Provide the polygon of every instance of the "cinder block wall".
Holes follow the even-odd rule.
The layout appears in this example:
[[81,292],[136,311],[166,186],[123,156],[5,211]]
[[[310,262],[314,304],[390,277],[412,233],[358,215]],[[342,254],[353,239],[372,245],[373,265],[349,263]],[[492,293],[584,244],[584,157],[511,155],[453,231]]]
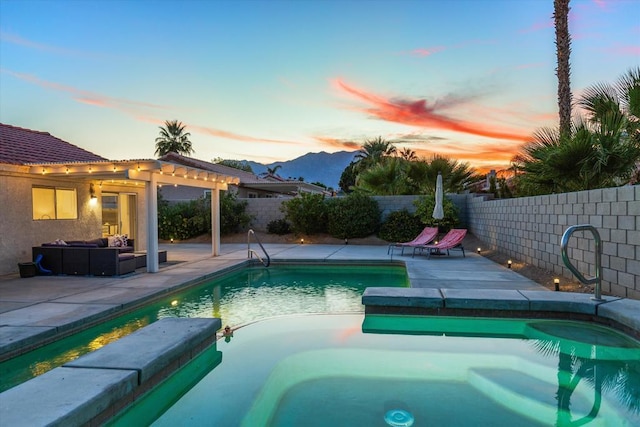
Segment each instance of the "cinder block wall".
[[[581,224],[590,224],[596,228],[602,240],[602,290],[619,296],[640,299],[640,186],[625,186],[621,187],[515,199],[493,200],[471,195],[467,196],[467,222],[469,230],[490,248],[498,250],[532,265],[552,271],[565,278],[574,277],[562,261],[560,244],[562,235],[569,226]],[[595,244],[591,232],[574,232],[570,240],[568,253],[573,263],[584,276],[595,276]]]
[[[461,226],[467,228],[489,248],[500,251],[529,264],[555,272],[561,277],[572,278],[572,273],[565,267],[561,257],[560,239],[565,230],[571,225],[590,224],[597,228],[602,241],[602,291],[625,297],[640,299],[640,185],[524,198],[491,200],[488,196],[447,194],[459,210]],[[595,244],[590,232],[575,232],[569,243],[569,255],[576,267],[586,276],[595,276]],[[247,212],[254,216],[251,227],[265,232],[269,221],[285,217],[279,208],[285,199],[261,199],[245,199],[248,203]],[[404,209],[415,212],[413,202],[417,196],[376,196],[384,219],[390,212]]]

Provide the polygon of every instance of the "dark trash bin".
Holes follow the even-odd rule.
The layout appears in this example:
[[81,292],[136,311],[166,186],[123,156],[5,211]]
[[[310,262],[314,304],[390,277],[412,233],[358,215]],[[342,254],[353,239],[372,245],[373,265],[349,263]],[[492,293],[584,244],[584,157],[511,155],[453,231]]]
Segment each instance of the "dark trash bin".
[[32,262],[29,262],[25,263],[18,263],[20,275],[21,278],[25,278],[34,277],[36,274],[36,264]]

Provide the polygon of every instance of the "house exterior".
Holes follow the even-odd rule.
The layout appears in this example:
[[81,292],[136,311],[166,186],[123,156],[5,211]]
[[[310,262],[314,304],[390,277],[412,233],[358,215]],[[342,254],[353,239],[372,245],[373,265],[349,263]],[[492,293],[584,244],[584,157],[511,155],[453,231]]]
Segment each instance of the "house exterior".
[[229,183],[237,183],[238,179],[235,175],[218,174],[197,168],[155,159],[110,160],[62,140],[48,133],[26,129],[0,123],[0,230],[0,275],[18,273],[18,263],[32,261],[31,247],[58,240],[87,240],[118,234],[126,234],[135,241],[135,251],[147,250],[147,271],[158,271],[157,204],[157,188],[163,185],[170,186],[176,185],[210,191],[212,195],[212,227],[213,231],[212,256],[219,253],[219,191],[226,190]]
[[[238,182],[229,185],[229,190],[235,193],[238,198],[269,198],[292,197],[302,192],[313,193],[326,193],[325,189],[316,185],[296,180],[286,180],[277,176],[258,176],[252,173],[226,166],[180,155],[172,152],[160,158],[159,160],[197,168],[221,175],[230,175],[238,178]],[[161,187],[162,197],[168,201],[176,202],[193,200],[205,195],[201,190],[191,187],[175,186]]]

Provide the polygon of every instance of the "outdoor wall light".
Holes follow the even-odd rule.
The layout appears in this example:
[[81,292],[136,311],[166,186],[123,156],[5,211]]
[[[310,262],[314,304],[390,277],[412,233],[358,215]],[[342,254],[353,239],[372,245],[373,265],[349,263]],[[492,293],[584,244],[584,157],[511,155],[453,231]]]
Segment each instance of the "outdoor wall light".
[[554,278],[554,283],[555,291],[559,291],[560,289],[560,282],[559,278]]
[[95,193],[94,183],[90,183],[89,192],[90,196],[90,200],[89,201],[90,205],[96,205],[97,203],[97,197]]
[[509,269],[511,269],[512,265],[512,261],[510,260],[508,260],[507,264]]

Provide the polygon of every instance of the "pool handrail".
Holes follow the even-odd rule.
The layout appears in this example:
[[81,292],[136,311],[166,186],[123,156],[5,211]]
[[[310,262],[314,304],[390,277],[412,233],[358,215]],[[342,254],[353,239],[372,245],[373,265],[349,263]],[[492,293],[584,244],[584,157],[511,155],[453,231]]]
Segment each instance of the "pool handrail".
[[[561,252],[563,261],[566,267],[584,284],[595,284],[594,291],[594,296],[590,299],[597,301],[603,301],[601,294],[601,275],[602,269],[601,265],[602,251],[602,245],[601,238],[596,228],[589,224],[573,225],[566,229],[561,238]],[[568,255],[567,248],[570,237],[576,231],[590,231],[594,237],[595,243],[595,276],[587,278],[585,278],[571,262]]]
[[[269,256],[266,250],[260,241],[258,237],[252,229],[249,229],[247,234],[248,254],[248,258],[252,258],[253,254],[265,267],[269,267],[271,261]],[[251,235],[253,235],[256,241],[262,250],[266,258],[266,262],[255,250],[251,249]]]

